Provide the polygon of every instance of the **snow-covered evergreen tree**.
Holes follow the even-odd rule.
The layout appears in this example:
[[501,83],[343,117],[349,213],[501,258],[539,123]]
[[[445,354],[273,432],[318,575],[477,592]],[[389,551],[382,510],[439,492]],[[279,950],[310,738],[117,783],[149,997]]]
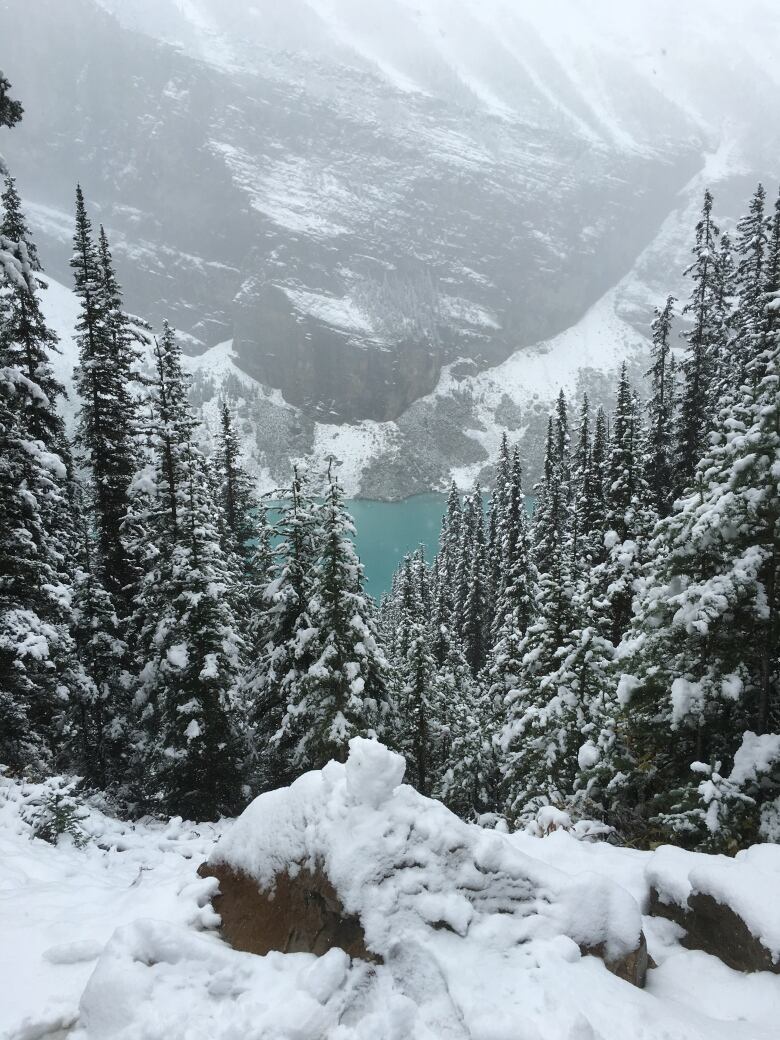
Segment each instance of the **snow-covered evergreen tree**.
[[130,508],[124,531],[134,564],[141,576],[134,601],[132,628],[137,675],[135,701],[138,718],[135,770],[145,805],[202,820],[235,810],[239,801],[241,751],[234,706],[243,649],[233,605],[235,572],[219,541],[219,505],[211,498],[206,462],[192,440],[194,421],[187,402],[187,381],[181,369],[181,350],[169,326],[155,345],[156,376],[153,387],[148,457],[130,484]]
[[47,767],[61,748],[60,734],[74,721],[69,715],[71,692],[82,682],[70,631],[72,620],[72,586],[69,572],[73,559],[75,540],[72,521],[70,461],[62,423],[56,411],[57,397],[64,392],[52,373],[48,357],[57,340],[44,322],[38,297],[37,258],[21,211],[14,183],[8,179],[3,194],[3,222],[0,226],[0,245],[6,258],[0,268],[0,677],[0,758],[15,769]]
[[501,439],[496,467],[496,472],[487,515],[486,544],[485,550],[486,572],[485,614],[487,619],[488,629],[492,629],[496,606],[502,582],[503,546],[505,523],[505,513],[507,508],[511,469],[511,453],[506,432],[504,432]]
[[395,646],[395,661],[398,673],[398,722],[400,734],[399,744],[409,763],[408,775],[411,782],[424,794],[430,794],[440,777],[449,742],[448,707],[439,701],[440,690],[437,684],[438,665],[434,652],[429,613],[425,612],[424,599],[427,580],[424,561],[418,554],[406,556],[399,576],[396,605],[398,630]]
[[72,633],[82,674],[77,690],[71,692],[73,719],[66,734],[71,765],[86,782],[102,789],[123,787],[129,761],[132,727],[127,678],[124,668],[128,648],[122,637],[122,627],[112,599],[95,572],[92,556],[92,533],[80,502],[75,502],[76,516],[80,528],[81,550],[73,572]]
[[460,634],[466,659],[474,675],[478,674],[485,662],[489,639],[490,575],[488,565],[482,493],[480,486],[477,482],[466,504],[463,528],[463,539],[468,546],[467,561],[468,567],[464,564],[461,572],[465,583],[462,592],[462,613]]
[[75,382],[81,401],[77,442],[82,460],[89,472],[89,502],[97,534],[97,568],[104,585],[114,598],[124,602],[134,578],[121,530],[128,506],[128,488],[137,464],[134,421],[135,406],[128,386],[135,353],[121,308],[121,294],[114,274],[107,241],[101,228],[100,247],[95,244],[80,185],[76,193],[76,226],[71,264],[74,274],[75,293],[82,304],[77,329],[79,361]]
[[747,364],[761,350],[760,331],[763,322],[764,290],[771,222],[766,213],[766,195],[764,187],[759,183],[751,199],[748,213],[737,224],[736,250],[737,254],[736,286],[738,301],[735,317],[736,347],[738,354],[738,366],[731,376],[738,386],[742,384]]
[[713,196],[706,189],[700,221],[696,225],[695,244],[692,250],[694,260],[685,273],[694,281],[691,296],[682,313],[690,318],[693,327],[683,334],[687,342],[687,351],[682,365],[683,381],[678,414],[676,463],[677,491],[688,485],[706,446],[706,440],[715,413],[720,352],[727,333],[723,323],[724,275],[719,248],[720,231],[712,216]]
[[246,704],[252,735],[252,756],[256,764],[254,782],[259,789],[271,789],[290,782],[298,773],[294,758],[301,735],[296,725],[296,718],[288,713],[288,705],[302,703],[305,694],[304,683],[310,666],[316,659],[312,638],[316,633],[310,614],[314,570],[321,538],[319,510],[309,494],[307,474],[303,465],[293,467],[291,486],[280,491],[281,509],[273,533],[278,540],[270,579],[249,622],[265,634],[253,647],[243,683],[242,701]]
[[225,546],[226,550],[237,553],[246,573],[252,553],[252,540],[255,535],[252,513],[258,507],[251,480],[243,465],[240,446],[234,427],[234,418],[227,401],[220,404],[220,436],[215,462],[221,507],[226,521],[229,544]]
[[343,492],[330,461],[328,495],[320,511],[320,533],[312,573],[307,616],[310,628],[298,635],[304,639],[311,662],[301,681],[289,690],[287,711],[281,730],[300,735],[293,754],[293,765],[300,772],[323,767],[331,758],[345,762],[350,738],[357,736],[379,736],[385,740],[392,731],[391,677],[387,659],[379,643],[374,609],[363,591],[363,569],[353,545],[354,527],[344,505]]
[[[777,476],[780,466],[780,339],[775,331],[770,348],[750,363],[743,399],[726,413],[697,469],[694,486],[685,493],[679,510],[662,523],[652,545],[654,568],[641,599],[623,663],[626,672],[619,689],[627,710],[628,747],[631,753],[623,802],[635,803],[663,835],[688,845],[728,848],[757,836],[761,805],[776,796],[780,786],[779,772],[757,778],[741,793],[752,799],[753,813],[731,815],[731,828],[712,808],[714,776],[727,776],[746,733],[766,734],[777,723],[780,634],[778,591],[780,493]],[[780,311],[780,295],[772,294],[764,303],[770,316]]]
[[656,308],[652,327],[652,366],[647,374],[651,380],[651,390],[647,406],[648,416],[648,442],[647,479],[655,511],[659,517],[666,517],[671,511],[676,483],[674,476],[674,441],[676,374],[670,339],[676,299],[670,295],[662,309]]
[[534,599],[535,569],[533,564],[530,528],[525,506],[521,460],[519,449],[515,448],[513,452],[507,485],[505,504],[499,528],[501,554],[499,570],[499,586],[492,618],[492,645],[500,638],[505,626],[509,625],[520,634],[524,634],[534,615]]
[[598,620],[592,618],[604,635],[617,645],[630,621],[634,587],[641,574],[644,546],[655,519],[650,505],[648,488],[644,477],[647,451],[641,424],[641,407],[631,388],[624,364],[618,387],[606,468],[605,513],[602,530],[605,555],[602,562],[591,571],[589,578]]

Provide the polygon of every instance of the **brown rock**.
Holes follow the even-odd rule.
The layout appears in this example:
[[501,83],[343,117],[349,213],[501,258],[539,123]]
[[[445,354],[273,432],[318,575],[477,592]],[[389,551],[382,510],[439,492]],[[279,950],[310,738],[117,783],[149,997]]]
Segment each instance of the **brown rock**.
[[680,942],[688,949],[698,949],[715,956],[731,968],[742,972],[768,971],[780,975],[780,963],[773,963],[770,953],[750,931],[745,923],[733,909],[716,901],[712,896],[702,893],[693,893],[689,896],[687,908],[662,903],[656,889],[651,889],[650,915],[666,917],[685,928],[687,934]]
[[262,955],[274,950],[284,952],[308,952],[321,955],[333,947],[341,948],[352,957],[381,963],[381,958],[367,950],[362,926],[357,916],[346,914],[333,885],[321,871],[302,870],[293,878],[287,873],[277,875],[272,891],[260,889],[256,880],[227,866],[203,863],[198,870],[199,877],[217,877],[220,888],[212,900],[215,911],[222,917],[221,935],[235,949]]
[[640,932],[639,944],[636,949],[625,956],[616,960],[610,960],[606,958],[603,944],[593,947],[579,947],[584,955],[594,955],[603,960],[607,969],[618,977],[640,988],[644,988],[648,966],[648,957],[646,940],[644,933]]

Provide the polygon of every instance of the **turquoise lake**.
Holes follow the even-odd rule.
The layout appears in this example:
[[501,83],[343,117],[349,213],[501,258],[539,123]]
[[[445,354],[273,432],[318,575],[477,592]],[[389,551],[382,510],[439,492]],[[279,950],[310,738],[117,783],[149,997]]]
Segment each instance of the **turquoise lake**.
[[[397,501],[384,501],[364,499],[345,500],[356,527],[356,549],[365,569],[365,590],[377,600],[390,589],[392,576],[405,554],[415,551],[421,544],[425,547],[427,561],[431,561],[437,549],[442,519],[447,503],[447,495],[439,493],[425,493]],[[530,495],[526,499],[526,509],[531,512],[534,499]],[[275,519],[275,511],[271,507],[268,518]],[[484,500],[486,508],[490,497],[486,495]]]
[[446,508],[447,496],[443,494],[430,493],[413,496],[404,500],[388,502],[363,499],[349,500],[347,504],[356,526],[356,547],[365,569],[365,590],[377,599],[389,589],[393,573],[405,554],[415,550],[422,544],[426,547],[426,557],[430,560],[436,551],[443,514]]

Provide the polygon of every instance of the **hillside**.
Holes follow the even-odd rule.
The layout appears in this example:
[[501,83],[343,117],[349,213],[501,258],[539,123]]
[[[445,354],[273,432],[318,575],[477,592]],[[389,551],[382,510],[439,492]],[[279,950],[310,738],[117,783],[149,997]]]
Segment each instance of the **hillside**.
[[[741,211],[756,179],[776,176],[775,109],[780,89],[765,39],[773,13],[761,5],[736,43],[728,30],[736,15],[725,7],[689,49],[666,38],[672,24],[682,40],[689,15],[659,1],[641,24],[641,42],[617,5],[567,5],[565,20],[493,0],[486,4],[383,0],[366,19],[362,5],[347,2],[245,5],[74,0],[67,7],[43,0],[31,11],[19,0],[0,3],[0,33],[15,42],[6,69],[26,100],[27,118],[5,145],[51,274],[66,281],[74,181],[81,180],[97,217],[107,225],[130,308],[158,323],[166,315],[187,337],[194,355],[231,339],[239,368],[292,405],[253,422],[270,440],[265,453],[276,456],[273,429],[281,422],[292,442],[288,454],[306,454],[319,444],[321,424],[354,424],[342,437],[360,450],[365,494],[386,482],[391,496],[438,486],[450,473],[483,462],[481,440],[462,432],[485,425],[482,406],[464,401],[484,384],[467,382],[453,395],[453,378],[485,372],[517,354],[516,381],[522,387],[524,354],[575,325],[642,260],[644,291],[619,313],[643,331],[667,269],[653,245],[690,205],[691,185],[705,181],[716,187],[722,221]],[[42,80],[30,73],[43,51],[56,53]],[[420,467],[405,444],[426,441]],[[605,343],[607,369],[620,346]],[[354,426],[364,419],[393,426]],[[522,414],[515,430],[534,422]],[[750,117],[736,121],[748,101]]]

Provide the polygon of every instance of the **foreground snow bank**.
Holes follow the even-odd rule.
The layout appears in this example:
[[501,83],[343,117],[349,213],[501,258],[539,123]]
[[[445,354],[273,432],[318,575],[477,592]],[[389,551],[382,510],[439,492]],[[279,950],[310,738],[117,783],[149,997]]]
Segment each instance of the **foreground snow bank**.
[[[644,992],[611,975],[597,957],[582,957],[574,940],[564,933],[524,935],[525,918],[516,919],[518,942],[508,945],[500,914],[497,941],[490,936],[495,917],[477,909],[465,935],[429,927],[417,909],[422,890],[416,881],[438,869],[421,831],[434,826],[461,840],[461,825],[423,799],[415,812],[403,786],[388,793],[391,777],[374,786],[375,771],[368,760],[359,773],[339,766],[331,791],[343,800],[344,821],[367,832],[342,835],[355,856],[382,838],[374,832],[380,805],[390,800],[399,842],[402,823],[421,838],[402,846],[418,859],[407,863],[395,923],[403,925],[384,964],[370,965],[333,950],[324,956],[272,953],[263,958],[229,949],[215,934],[211,882],[197,880],[197,866],[216,849],[238,841],[239,824],[199,825],[181,821],[122,823],[88,805],[80,823],[90,840],[80,849],[66,836],[55,846],[34,838],[21,810],[39,796],[33,786],[0,780],[0,1037],[4,1040],[334,1040],[670,1040],[776,1040],[780,978],[764,972],[743,976],[709,955],[680,947],[681,930],[670,920],[642,918],[655,968],[650,970]],[[649,853],[579,840],[560,828],[543,839],[520,833],[504,836],[506,862],[522,864],[551,882],[555,893],[589,888],[593,877],[608,891],[623,888],[642,906],[647,906]],[[737,858],[762,869],[777,850],[761,845]],[[555,923],[533,903],[528,916],[553,933]],[[468,850],[496,836],[466,828]],[[304,817],[314,832],[321,826],[309,804]],[[381,873],[367,879],[382,892]],[[347,773],[363,779],[347,789]],[[705,866],[713,857],[695,856],[693,861]],[[595,903],[609,915],[609,900]],[[356,857],[354,871],[366,870]]]
[[466,824],[439,803],[402,784],[404,758],[375,742],[354,738],[346,764],[331,762],[325,769],[304,775],[290,787],[260,796],[245,811],[210,855],[211,865],[223,864],[255,879],[261,889],[272,890],[278,876],[321,871],[334,888],[346,912],[360,919],[368,949],[386,960],[399,942],[431,943],[441,928],[497,952],[505,953],[526,942],[556,942],[569,959],[578,960],[581,950],[602,950],[607,962],[616,962],[640,948],[641,916],[635,900],[618,886],[596,875],[572,878],[523,854],[501,834]]

